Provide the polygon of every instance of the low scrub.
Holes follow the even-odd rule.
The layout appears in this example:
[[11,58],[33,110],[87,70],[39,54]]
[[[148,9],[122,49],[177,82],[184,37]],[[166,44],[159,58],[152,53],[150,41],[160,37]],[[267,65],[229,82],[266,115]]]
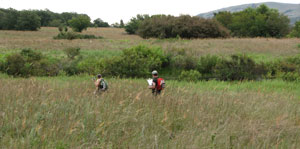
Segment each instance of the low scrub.
[[183,71],[180,76],[179,79],[180,80],[182,80],[192,82],[196,82],[201,79],[201,74],[196,70],[191,70],[189,71]]
[[0,71],[8,74],[8,75],[24,77],[35,76],[54,76],[62,74],[69,75],[77,75],[83,73],[93,75],[100,73],[107,76],[127,78],[139,78],[148,77],[151,71],[158,70],[162,76],[180,80],[192,81],[216,79],[217,80],[231,81],[238,80],[259,80],[265,78],[269,79],[278,78],[289,81],[297,81],[300,71],[300,57],[298,56],[291,57],[281,60],[265,63],[257,63],[251,58],[245,55],[233,55],[229,57],[222,58],[217,56],[211,55],[202,56],[200,57],[192,56],[183,49],[176,50],[166,53],[160,47],[150,47],[143,45],[133,47],[123,50],[121,54],[117,56],[106,57],[91,55],[87,57],[83,57],[80,52],[80,48],[68,48],[64,50],[66,57],[60,58],[61,59],[46,56],[39,52],[29,49],[23,49],[21,52],[7,55],[0,55]]
[[122,55],[111,58],[105,59],[104,63],[105,67],[105,72],[112,75],[116,75],[122,77],[143,77],[148,75],[150,71],[155,70],[160,70],[162,66],[162,65],[166,60],[166,58],[161,48],[142,46],[144,45],[140,45],[135,47],[123,50]]
[[232,55],[230,59],[229,60],[225,59],[224,59],[219,63],[216,66],[216,75],[218,79],[226,81],[239,80],[253,80],[261,78],[263,78],[263,76],[267,74],[267,70],[265,66],[262,64],[256,64],[253,59],[250,58],[244,55]]
[[60,32],[58,35],[53,37],[53,39],[66,39],[70,40],[77,39],[101,39],[104,37],[92,35],[83,34],[79,34],[74,32]]
[[52,76],[57,75],[57,74],[59,70],[59,61],[55,59],[51,59],[44,56],[40,53],[34,51],[30,49],[24,49],[19,53],[12,54],[6,57],[5,67],[4,69],[7,74],[14,76],[28,77],[29,76]]

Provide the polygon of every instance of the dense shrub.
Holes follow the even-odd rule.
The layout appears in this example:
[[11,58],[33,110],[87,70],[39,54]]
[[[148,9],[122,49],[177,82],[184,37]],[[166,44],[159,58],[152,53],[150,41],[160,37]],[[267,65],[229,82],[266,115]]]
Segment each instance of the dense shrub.
[[196,69],[197,65],[197,58],[192,56],[180,55],[175,55],[177,56],[173,56],[170,60],[171,67],[174,69],[189,70]]
[[277,10],[268,8],[266,5],[261,5],[257,8],[250,8],[246,9],[243,11],[231,13],[229,12],[222,12],[218,13],[215,15],[215,19],[217,20],[226,27],[230,30],[233,36],[242,37],[285,37],[289,32],[289,23],[290,21],[288,17],[283,15],[284,14],[280,14]]
[[205,55],[207,56],[204,56],[200,57],[200,58],[197,65],[197,70],[202,74],[207,77],[212,77],[215,69],[216,65],[221,61],[219,57],[217,56]]
[[186,15],[185,15],[178,17],[162,15],[155,15],[150,18],[143,21],[142,22],[139,26],[137,31],[140,36],[144,38],[152,38],[150,37],[159,38],[174,38],[178,37],[185,38],[220,38],[229,37],[229,31],[221,25],[216,21],[211,19],[205,19],[197,17],[193,17]]
[[250,58],[244,55],[243,56],[239,55],[232,55],[230,60],[223,59],[221,62],[216,65],[216,75],[218,79],[223,80],[254,80],[262,77],[267,74],[267,70],[263,64],[257,64]]
[[106,73],[104,70],[104,59],[103,59],[96,57],[88,57],[80,61],[77,65],[77,67],[80,73],[87,73],[92,75],[97,74],[100,72],[103,74],[107,74]]
[[300,74],[297,72],[278,72],[276,77],[286,81],[300,81]]
[[143,77],[148,76],[151,71],[155,69],[156,70],[160,70],[163,63],[166,59],[162,50],[162,49],[154,47],[149,47],[141,45],[138,46],[123,50],[121,56],[116,56],[112,58],[108,58],[104,60],[104,69],[105,73],[112,75],[123,77]]
[[15,76],[27,77],[28,76],[53,76],[58,74],[60,68],[59,67],[59,60],[55,59],[51,59],[44,56],[39,52],[36,52],[30,49],[25,49],[18,53],[17,53],[7,56],[6,61],[5,70],[7,74]]
[[179,77],[179,80],[189,81],[191,82],[195,82],[201,79],[201,73],[200,73],[196,70],[191,70],[189,71],[183,71]]
[[24,57],[20,54],[16,53],[18,54],[13,54],[8,56],[6,61],[7,63],[7,74],[15,76],[24,76],[24,71],[26,70],[24,70],[25,61]]
[[[300,21],[298,21],[295,23],[295,27],[294,25],[293,29],[288,36],[289,37],[293,37],[300,38]],[[297,46],[300,48],[300,45]]]
[[6,59],[4,54],[0,54],[0,72],[5,72],[6,64]]

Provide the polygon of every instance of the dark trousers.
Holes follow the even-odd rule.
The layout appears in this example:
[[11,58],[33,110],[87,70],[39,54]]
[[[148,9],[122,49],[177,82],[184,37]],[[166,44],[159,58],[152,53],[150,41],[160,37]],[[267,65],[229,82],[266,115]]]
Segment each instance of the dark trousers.
[[161,90],[159,90],[153,89],[152,92],[152,94],[156,96],[161,94]]

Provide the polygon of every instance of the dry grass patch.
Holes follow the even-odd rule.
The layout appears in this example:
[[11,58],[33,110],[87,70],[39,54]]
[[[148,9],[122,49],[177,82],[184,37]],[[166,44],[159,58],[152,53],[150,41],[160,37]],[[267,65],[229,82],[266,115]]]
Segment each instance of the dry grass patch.
[[262,54],[275,57],[286,56],[290,56],[300,53],[297,46],[300,42],[300,39],[286,39],[252,38],[246,38],[240,39],[236,38],[226,39],[206,39],[184,40],[168,39],[164,40],[156,39],[142,39],[135,35],[127,35],[123,29],[115,28],[90,28],[82,34],[90,34],[104,37],[104,39],[82,40],[54,40],[52,36],[56,36],[59,32],[57,28],[48,28],[43,28],[39,31],[35,32],[13,31],[0,31],[0,49],[4,50],[8,49],[11,50],[15,49],[28,48],[43,50],[59,50],[71,47],[79,47],[84,50],[86,49],[91,50],[120,50],[134,46],[134,45],[143,44],[154,46],[160,46],[167,50],[181,49],[181,48],[189,50],[194,55],[214,54],[223,55],[228,55],[238,53],[249,53]]

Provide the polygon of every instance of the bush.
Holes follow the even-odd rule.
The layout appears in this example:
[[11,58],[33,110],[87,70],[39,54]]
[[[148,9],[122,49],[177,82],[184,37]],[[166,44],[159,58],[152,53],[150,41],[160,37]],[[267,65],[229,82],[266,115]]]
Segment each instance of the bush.
[[160,70],[162,65],[166,60],[166,56],[165,58],[163,51],[160,48],[143,46],[144,45],[140,45],[138,46],[123,50],[121,55],[120,56],[116,56],[112,58],[107,58],[103,60],[104,72],[110,75],[124,77],[143,77],[148,76],[150,71],[155,70]]
[[40,61],[42,58],[42,53],[34,51],[30,49],[23,49],[20,53],[25,59],[27,62],[31,62]]
[[53,76],[57,75],[60,69],[59,64],[60,60],[47,58],[44,56],[39,52],[34,51],[30,49],[23,49],[20,53],[16,53],[8,56],[6,59],[6,63],[5,67],[7,74],[15,76],[27,77],[30,76]]
[[64,49],[65,54],[66,54],[69,59],[73,59],[77,56],[80,55],[80,48],[76,47],[71,47],[73,48],[68,48]]
[[289,81],[300,81],[300,76],[298,72],[291,72],[283,73],[285,72],[280,72],[277,74],[277,78],[281,78],[282,80]]
[[55,39],[66,39],[70,40],[77,39],[102,39],[102,37],[100,36],[90,35],[82,34],[78,34],[74,32],[61,32],[56,36],[52,38]]
[[80,61],[77,65],[78,69],[80,72],[81,73],[87,73],[91,75],[94,75],[99,73],[100,71],[102,74],[105,73],[104,68],[104,60],[102,59],[100,59],[96,57],[88,57]]
[[143,21],[139,26],[138,31],[137,31],[140,36],[144,38],[152,38],[150,37],[159,38],[179,38],[177,37],[186,38],[222,38],[229,37],[229,31],[221,25],[216,21],[211,19],[205,19],[197,17],[193,17],[186,15],[185,15],[178,17],[162,15],[155,15],[150,18]]
[[0,54],[0,72],[5,72],[6,64],[6,59],[4,54]]
[[218,56],[205,55],[207,56],[202,56],[198,62],[197,69],[201,74],[212,75],[214,72],[216,65],[221,61]]
[[196,69],[197,65],[197,58],[192,56],[180,55],[175,55],[177,56],[173,56],[170,61],[170,64],[173,69],[189,70]]
[[194,70],[189,70],[191,71],[183,71],[179,77],[180,80],[190,81],[191,82],[195,82],[201,79],[201,75],[198,71]]
[[82,30],[86,29],[84,30],[88,29],[86,28],[90,26],[90,22],[91,20],[89,16],[85,15],[80,15],[76,17],[74,17],[68,22],[70,26],[73,30],[73,31],[78,32],[82,32]]
[[6,60],[6,68],[7,66],[6,70],[7,74],[15,76],[26,76],[25,58],[20,54],[18,53],[10,55],[9,55]]
[[260,78],[267,74],[267,70],[265,66],[262,64],[256,64],[253,59],[250,58],[246,56],[236,55],[232,55],[230,60],[223,59],[220,63],[216,65],[216,74],[219,80],[228,80],[230,81],[235,80],[252,80]]
[[[298,21],[295,23],[295,27],[294,25],[293,29],[288,36],[289,37],[293,37],[300,38],[300,21]],[[300,48],[300,44],[299,43],[298,48]]]

